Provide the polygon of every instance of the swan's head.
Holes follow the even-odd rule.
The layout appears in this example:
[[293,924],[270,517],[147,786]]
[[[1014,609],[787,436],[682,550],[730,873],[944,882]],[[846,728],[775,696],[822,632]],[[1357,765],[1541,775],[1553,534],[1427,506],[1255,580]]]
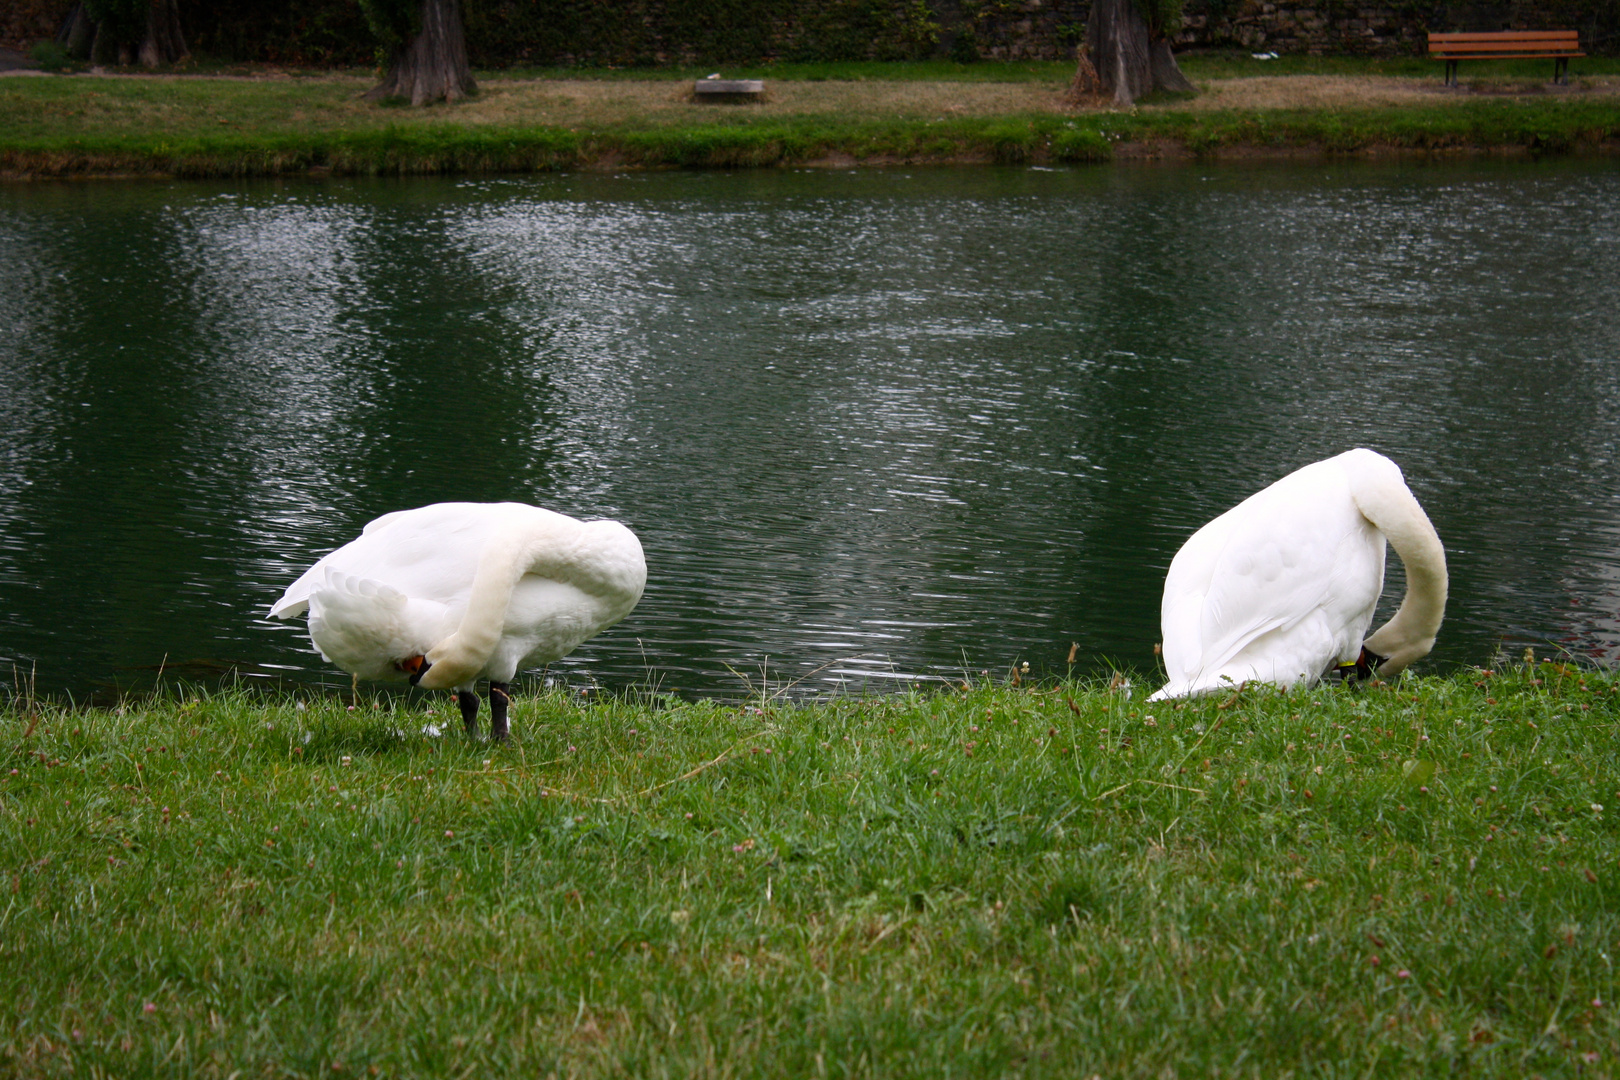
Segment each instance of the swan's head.
[[[1414,662],[1427,655],[1432,650],[1435,640],[1435,634],[1405,638],[1396,638],[1381,631],[1377,650],[1364,646],[1363,653],[1368,664],[1379,676],[1387,678],[1400,672]],[[1373,642],[1369,638],[1368,647]]]
[[488,650],[479,650],[476,641],[469,643],[466,635],[457,632],[438,644],[423,657],[420,668],[411,678],[412,683],[425,689],[450,689],[467,686],[476,680],[488,659]]
[[469,675],[467,665],[447,661],[435,662],[422,655],[416,655],[394,663],[394,669],[406,674],[411,685],[427,689],[452,689],[470,683],[478,674],[474,668]]

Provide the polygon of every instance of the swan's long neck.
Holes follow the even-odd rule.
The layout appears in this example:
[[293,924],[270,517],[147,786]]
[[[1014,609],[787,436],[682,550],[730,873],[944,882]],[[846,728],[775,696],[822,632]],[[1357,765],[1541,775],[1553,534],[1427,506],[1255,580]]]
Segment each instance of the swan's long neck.
[[524,534],[504,533],[492,539],[481,555],[470,586],[467,608],[456,631],[433,648],[425,657],[431,665],[419,684],[430,689],[461,686],[474,679],[487,663],[500,641],[513,590],[532,560],[528,552],[530,537]]
[[1398,469],[1384,459],[1389,469],[1378,469],[1352,483],[1353,496],[1362,513],[1384,534],[1406,568],[1407,591],[1394,617],[1363,641],[1366,649],[1386,659],[1379,666],[1380,675],[1395,674],[1430,651],[1444,615],[1448,591],[1448,579],[1444,547],[1425,512],[1408,489]]
[[[524,574],[535,574],[573,585],[589,595],[614,597],[618,609],[613,621],[627,613],[641,596],[646,570],[633,536],[617,522],[578,522],[555,516],[530,528],[509,529],[492,538],[481,556],[470,586],[467,607],[459,628],[425,655],[431,666],[418,684],[431,689],[463,686],[481,672],[501,642],[513,593]],[[621,532],[628,539],[635,558],[616,557],[601,550],[604,542],[611,548]]]

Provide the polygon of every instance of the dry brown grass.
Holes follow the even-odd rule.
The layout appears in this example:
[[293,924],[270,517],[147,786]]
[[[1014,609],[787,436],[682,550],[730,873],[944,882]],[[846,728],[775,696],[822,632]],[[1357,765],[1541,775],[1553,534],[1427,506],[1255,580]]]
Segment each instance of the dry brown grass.
[[485,79],[479,99],[444,112],[444,118],[461,123],[498,125],[543,123],[583,127],[646,123],[690,123],[696,115],[732,116],[739,112],[767,118],[822,115],[871,120],[1003,115],[1063,111],[1062,85],[1025,83],[856,82],[824,81],[802,82],[770,81],[763,102],[740,104],[694,103],[690,83],[661,81],[531,80]]
[[[749,116],[774,117],[832,115],[858,120],[923,119],[1031,114],[1065,114],[1075,110],[1063,83],[839,82],[768,82],[765,102],[744,104],[695,104],[688,83],[575,80],[487,80],[479,99],[440,113],[440,119],[473,125],[552,124],[584,128],[601,125],[690,123],[695,115],[744,109]],[[1200,84],[1197,97],[1140,105],[1144,111],[1277,110],[1431,105],[1467,97],[1480,91],[1447,89],[1433,78],[1314,76],[1309,75],[1211,80]],[[1491,89],[1504,93],[1620,96],[1620,78],[1585,79],[1567,89],[1538,85],[1499,84]],[[1092,107],[1106,109],[1113,106],[1103,100]]]
[[1433,106],[1449,100],[1461,100],[1484,93],[1532,96],[1557,95],[1593,95],[1611,98],[1620,97],[1620,78],[1602,77],[1578,80],[1567,88],[1538,84],[1499,83],[1477,84],[1465,82],[1463,89],[1446,88],[1438,78],[1419,79],[1384,76],[1295,75],[1221,79],[1201,83],[1196,98],[1148,108],[1191,110],[1274,110],[1409,106]]

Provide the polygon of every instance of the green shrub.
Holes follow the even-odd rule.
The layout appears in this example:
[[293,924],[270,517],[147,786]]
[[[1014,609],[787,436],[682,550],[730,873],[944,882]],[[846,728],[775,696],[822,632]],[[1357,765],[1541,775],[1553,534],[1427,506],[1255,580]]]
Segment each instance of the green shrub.
[[1091,129],[1079,129],[1062,131],[1052,139],[1049,150],[1053,161],[1068,163],[1097,163],[1110,161],[1113,157],[1113,146],[1102,133]]
[[43,70],[55,72],[65,70],[71,66],[72,60],[65,48],[53,40],[42,40],[34,44],[30,50],[29,55]]
[[949,56],[952,61],[959,63],[973,63],[979,60],[980,56],[976,33],[971,25],[963,25],[949,48]]

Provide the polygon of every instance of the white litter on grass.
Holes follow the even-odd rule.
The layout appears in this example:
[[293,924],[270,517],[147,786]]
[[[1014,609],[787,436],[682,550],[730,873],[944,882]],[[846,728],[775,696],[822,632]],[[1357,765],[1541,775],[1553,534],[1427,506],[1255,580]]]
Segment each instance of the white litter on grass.
[[[439,725],[430,723],[422,726],[420,734],[433,738],[441,737],[444,729]],[[409,737],[408,733],[398,728],[391,728],[390,733],[394,738],[405,739]]]
[[1264,53],[1255,53],[1251,54],[1254,59],[1263,61],[1272,60],[1279,58],[1279,54],[1272,52],[1266,52]]

